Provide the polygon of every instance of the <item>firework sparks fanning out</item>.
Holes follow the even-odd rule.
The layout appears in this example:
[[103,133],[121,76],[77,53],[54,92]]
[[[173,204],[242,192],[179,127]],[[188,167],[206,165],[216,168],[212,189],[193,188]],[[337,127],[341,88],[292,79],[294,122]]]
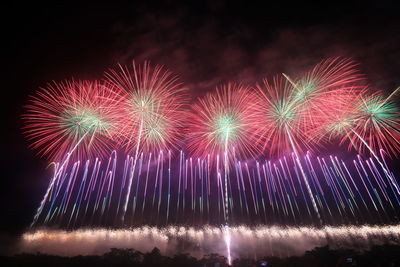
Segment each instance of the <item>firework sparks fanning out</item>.
[[294,149],[290,141],[290,137],[300,153],[304,149],[312,149],[317,144],[317,140],[309,137],[318,128],[327,123],[325,112],[326,107],[337,109],[330,96],[334,95],[339,102],[344,92],[356,90],[354,84],[363,79],[356,70],[355,65],[352,61],[338,58],[333,58],[325,60],[318,64],[309,72],[296,82],[285,74],[281,77],[275,77],[272,84],[265,79],[263,85],[257,85],[257,92],[262,104],[258,112],[260,124],[258,131],[259,138],[264,144],[264,148],[268,149],[271,156],[281,155]]
[[188,148],[192,151],[193,155],[205,158],[209,155],[214,158],[218,155],[223,155],[227,151],[229,156],[236,154],[245,157],[254,156],[259,150],[253,133],[257,130],[259,122],[255,111],[259,108],[258,99],[248,88],[241,85],[229,84],[217,89],[215,93],[210,93],[193,105],[193,111],[189,120],[189,138]]
[[326,123],[321,123],[312,131],[308,132],[310,139],[314,139],[318,142],[322,142],[327,143],[339,140],[343,143],[343,136],[350,131],[354,127],[354,123],[356,119],[356,113],[354,108],[354,104],[360,96],[364,89],[355,88],[351,88],[347,90],[339,90],[325,96],[326,105],[322,106],[319,111],[319,116],[324,117]]
[[355,134],[351,137],[351,142],[357,149],[361,153],[365,150],[365,146],[360,139],[364,139],[375,153],[381,149],[385,150],[395,155],[400,149],[399,136],[400,138],[400,112],[393,102],[387,101],[379,91],[375,93],[370,95],[361,95],[356,106],[357,117],[354,123],[353,131],[359,134],[362,137],[358,138]]
[[341,143],[349,141],[349,149],[355,148],[361,155],[367,148],[372,155],[376,156],[380,150],[384,150],[396,156],[400,148],[399,140],[400,134],[400,122],[399,118],[400,114],[395,104],[387,98],[383,97],[381,92],[377,92],[370,94],[368,88],[366,88],[358,93],[351,91],[343,92],[340,95],[336,94],[329,96],[335,104],[321,109],[326,118],[327,123],[320,126],[320,130],[313,133],[323,138],[327,136],[327,141],[331,141],[335,138],[339,138]]
[[31,97],[30,103],[27,107],[27,113],[22,117],[26,122],[24,129],[29,139],[33,141],[32,147],[39,150],[39,154],[54,160],[61,160],[67,153],[71,153],[74,148],[76,149],[74,156],[81,159],[93,155],[99,156],[105,153],[109,155],[109,149],[115,130],[115,125],[114,121],[115,113],[115,109],[108,99],[109,89],[103,84],[99,82],[79,81],[66,81],[68,82],[50,84],[36,93],[36,95]]
[[306,147],[310,147],[307,141],[305,127],[311,126],[305,122],[309,113],[304,109],[304,105],[300,105],[294,104],[291,100],[291,95],[293,91],[293,87],[292,84],[282,77],[276,77],[272,85],[265,79],[263,86],[258,85],[258,91],[259,97],[263,103],[257,112],[259,122],[262,122],[257,130],[257,133],[264,144],[264,148],[269,148],[270,155],[282,154],[292,150],[288,134],[288,130],[296,141],[296,147],[301,147],[300,143],[305,145]]
[[331,58],[322,61],[318,64],[310,71],[305,74],[302,78],[295,82],[294,82],[286,75],[284,75],[292,84],[294,88],[291,100],[296,103],[306,103],[310,100],[313,100],[321,96],[321,94],[339,89],[343,89],[352,88],[352,85],[362,80],[362,77],[356,68],[357,64],[348,59],[336,58]]
[[150,63],[146,62],[142,65],[133,63],[132,68],[122,66],[117,70],[110,70],[107,76],[109,83],[116,87],[115,101],[120,105],[120,112],[118,118],[118,130],[121,138],[121,142],[128,152],[134,151],[138,146],[140,150],[149,152],[164,149],[176,148],[182,135],[185,118],[185,107],[187,103],[187,99],[186,90],[175,75],[159,66],[151,67]]

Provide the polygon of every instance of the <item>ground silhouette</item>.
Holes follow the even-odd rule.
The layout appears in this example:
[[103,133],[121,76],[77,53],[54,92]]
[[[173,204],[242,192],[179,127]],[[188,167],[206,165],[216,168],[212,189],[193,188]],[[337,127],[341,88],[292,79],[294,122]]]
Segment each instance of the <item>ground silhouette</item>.
[[[179,267],[183,266],[196,267],[228,267],[227,260],[224,256],[216,254],[209,254],[200,259],[197,259],[188,254],[178,254],[172,257],[164,256],[161,254],[159,249],[155,248],[150,252],[144,253],[131,249],[122,249],[112,248],[110,251],[100,256],[83,256],[65,257],[43,254],[39,253],[35,254],[20,254],[12,256],[4,256],[0,257],[0,266],[39,266],[43,267],[50,266],[64,267],[69,266],[95,266],[97,267],[108,266],[154,267],[159,266],[168,267]],[[252,267],[256,266],[265,267],[282,267],[286,266],[303,267],[333,267],[342,266],[391,267],[400,266],[400,246],[396,245],[384,245],[372,247],[369,251],[360,252],[352,250],[333,250],[326,246],[317,248],[307,252],[302,256],[284,258],[270,257],[266,257],[258,260],[246,258],[236,259],[233,261],[232,266],[239,267]]]

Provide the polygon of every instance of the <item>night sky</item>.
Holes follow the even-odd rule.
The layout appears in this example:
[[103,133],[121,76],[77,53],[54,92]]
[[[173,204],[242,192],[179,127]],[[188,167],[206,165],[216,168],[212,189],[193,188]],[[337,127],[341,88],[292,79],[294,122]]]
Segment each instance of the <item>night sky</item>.
[[195,1],[191,4],[174,3],[169,0],[150,4],[132,4],[128,6],[111,6],[95,4],[75,5],[69,2],[63,5],[40,5],[28,6],[21,4],[2,9],[2,43],[7,46],[2,50],[3,79],[1,91],[2,103],[2,137],[0,203],[0,239],[23,232],[30,223],[48,184],[51,172],[45,160],[37,157],[34,151],[29,150],[21,130],[22,123],[20,117],[29,94],[52,80],[59,81],[73,77],[77,79],[92,79],[101,78],[104,71],[118,63],[130,63],[132,59],[142,62],[147,59],[154,63],[162,64],[181,76],[194,97],[203,95],[218,85],[231,81],[253,84],[263,78],[284,72],[295,77],[325,58],[339,56],[350,57],[360,63],[360,69],[365,73],[372,88],[387,90],[392,90],[400,85],[400,16],[396,6],[381,1],[371,4],[364,2],[353,4],[330,1],[323,5],[303,5],[291,6],[288,1],[280,1],[272,5],[249,5],[249,1],[228,4],[218,1]]

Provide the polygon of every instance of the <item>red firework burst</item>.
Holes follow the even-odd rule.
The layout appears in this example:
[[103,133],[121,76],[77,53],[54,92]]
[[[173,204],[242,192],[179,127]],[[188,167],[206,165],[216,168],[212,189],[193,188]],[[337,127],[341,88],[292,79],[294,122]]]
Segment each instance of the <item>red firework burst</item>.
[[259,114],[262,127],[258,132],[259,138],[264,144],[264,148],[269,148],[270,155],[280,155],[283,153],[296,150],[314,149],[319,141],[315,134],[318,128],[323,127],[327,122],[326,109],[336,105],[330,95],[341,95],[342,92],[354,88],[354,84],[360,82],[363,78],[355,68],[356,64],[350,60],[338,58],[332,58],[323,61],[318,64],[301,78],[296,81],[291,80],[288,76],[284,74],[285,80],[281,77],[276,77],[271,85],[266,79],[262,85],[257,85],[257,92],[263,104]]
[[97,81],[92,82],[88,81],[67,81],[65,82],[48,84],[47,87],[40,89],[30,98],[26,113],[22,115],[25,125],[23,128],[24,132],[30,141],[32,141],[31,147],[38,150],[38,155],[47,157],[52,160],[58,161],[63,159],[67,153],[72,153],[73,158],[80,159],[84,157],[99,156],[109,152],[112,144],[111,138],[114,133],[115,127],[113,120],[116,110],[109,99],[110,89],[103,84]]
[[259,120],[259,129],[256,131],[259,141],[264,144],[263,149],[269,149],[269,156],[279,156],[288,152],[293,151],[292,141],[296,144],[297,150],[304,146],[310,149],[312,145],[307,135],[309,128],[313,127],[316,122],[316,118],[310,115],[309,107],[311,106],[296,103],[291,100],[293,89],[293,85],[282,77],[275,77],[272,84],[265,80],[262,85],[257,85],[257,89],[258,97],[262,103],[259,110],[255,111]]
[[257,131],[259,120],[255,112],[259,107],[259,101],[256,95],[247,87],[231,83],[216,89],[216,92],[208,94],[192,106],[192,112],[189,118],[188,148],[196,156],[205,158],[208,154],[212,157],[219,155],[222,157],[223,153],[227,152],[230,159],[235,155],[244,157],[249,156],[253,156],[259,152],[259,147],[254,133]]
[[177,148],[183,133],[184,123],[186,116],[186,106],[188,101],[187,90],[179,80],[177,76],[160,66],[151,67],[150,63],[146,62],[142,65],[133,63],[132,67],[122,66],[115,70],[111,69],[107,75],[107,82],[117,89],[114,99],[120,109],[118,119],[118,124],[119,140],[128,152],[139,151],[153,152],[159,150]]
[[346,135],[354,128],[357,117],[356,103],[359,101],[366,89],[360,89],[361,87],[340,89],[324,94],[324,100],[317,112],[319,116],[323,118],[324,123],[319,124],[307,133],[312,140],[313,138],[317,142],[330,142],[335,139],[339,139],[341,145],[346,139]]
[[354,148],[361,154],[368,150],[372,155],[376,156],[381,148],[393,155],[397,155],[400,148],[399,137],[400,139],[400,122],[399,118],[400,112],[394,103],[390,101],[390,97],[384,98],[380,91],[371,94],[370,89],[366,87],[364,89],[356,88],[353,90],[338,90],[331,94],[327,94],[323,99],[328,103],[320,109],[320,113],[324,115],[326,120],[325,124],[319,125],[316,130],[309,134],[319,139],[323,139],[327,141],[338,138],[341,144],[349,142],[349,150]]
[[[338,57],[336,58],[329,58],[320,62],[313,68],[302,76],[299,80],[293,81],[286,75],[283,75],[293,84],[293,89],[291,95],[292,101],[305,102],[321,96],[321,93],[325,93],[339,89],[354,89],[354,85],[364,80],[363,76],[357,69],[358,64],[349,59]],[[313,101],[308,104],[313,104]]]
[[396,156],[400,148],[400,112],[395,103],[384,97],[381,91],[378,91],[371,94],[361,94],[357,101],[353,103],[355,110],[355,114],[354,127],[349,132],[350,139],[351,143],[350,146],[355,146],[358,152],[363,153],[367,148],[372,153],[382,149],[391,154]]

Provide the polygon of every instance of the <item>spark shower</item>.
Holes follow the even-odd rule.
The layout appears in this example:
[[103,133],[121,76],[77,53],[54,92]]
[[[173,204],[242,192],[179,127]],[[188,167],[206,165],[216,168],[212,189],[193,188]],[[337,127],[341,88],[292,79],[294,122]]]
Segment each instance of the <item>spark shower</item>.
[[[70,80],[59,83],[54,82],[38,90],[30,99],[23,117],[25,134],[38,154],[52,162],[55,170],[32,222],[30,231],[24,240],[28,243],[37,227],[56,227],[70,231],[79,228],[107,227],[116,228],[144,227],[151,226],[160,231],[166,227],[195,227],[201,229],[219,226],[229,262],[238,227],[249,227],[247,231],[253,231],[261,225],[269,225],[266,231],[273,235],[273,224],[293,230],[305,225],[326,229],[329,225],[398,224],[400,188],[396,176],[390,169],[390,158],[397,157],[400,146],[400,114],[394,100],[399,87],[387,95],[368,86],[366,77],[358,71],[357,64],[350,59],[331,58],[322,61],[310,70],[293,76],[284,73],[251,86],[241,84],[229,83],[192,102],[188,91],[178,77],[161,66],[153,66],[148,62],[108,70],[102,79],[95,81]],[[348,149],[357,152],[353,159],[343,159],[329,152],[329,146],[346,144]],[[355,235],[366,235],[353,228]],[[380,234],[378,226],[373,233]]]

